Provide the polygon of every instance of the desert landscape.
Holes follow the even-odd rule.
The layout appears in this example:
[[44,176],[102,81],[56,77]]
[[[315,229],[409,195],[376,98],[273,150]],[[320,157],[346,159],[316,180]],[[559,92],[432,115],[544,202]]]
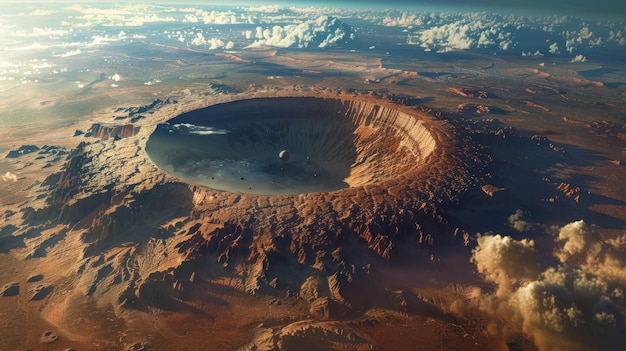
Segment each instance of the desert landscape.
[[[624,349],[626,269],[626,71],[622,21],[591,24],[573,19],[546,19],[546,23],[583,26],[578,44],[566,40],[559,50],[549,42],[539,55],[527,49],[538,42],[502,34],[489,45],[464,48],[454,41],[429,40],[425,19],[418,13],[284,7],[224,9],[144,5],[141,12],[152,15],[136,26],[138,7],[119,5],[105,8],[87,4],[68,6],[32,6],[1,16],[0,27],[14,39],[5,41],[0,68],[0,350],[618,350]],[[431,13],[427,17],[448,23],[437,28],[448,28],[466,18]],[[488,14],[470,23],[489,23],[494,32],[502,27]],[[29,27],[31,18],[45,18],[48,27]],[[48,46],[17,46],[46,37]],[[264,31],[263,22],[288,23]],[[537,28],[518,18],[519,28]]]

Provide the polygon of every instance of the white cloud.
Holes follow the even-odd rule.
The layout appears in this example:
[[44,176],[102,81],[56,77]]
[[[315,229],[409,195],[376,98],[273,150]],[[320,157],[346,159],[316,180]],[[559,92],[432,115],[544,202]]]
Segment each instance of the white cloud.
[[104,8],[88,7],[82,7],[85,5],[73,5],[66,8],[68,10],[75,11],[81,13],[74,18],[83,21],[82,23],[73,23],[72,26],[79,27],[92,27],[96,25],[111,26],[118,26],[135,27],[142,26],[147,23],[170,22],[175,22],[176,18],[169,16],[161,16],[162,8],[154,6],[138,4],[136,5],[130,5],[116,6]]
[[583,55],[579,55],[581,54],[577,55],[569,62],[576,63],[582,63],[586,61],[586,57]]
[[48,10],[36,9],[29,13],[30,16],[43,16],[50,15],[54,14],[54,11],[50,10]]
[[526,57],[541,57],[545,56],[538,50],[533,53],[529,51],[530,52],[526,52],[522,51],[521,56]]
[[525,220],[522,218],[527,214],[519,208],[516,212],[508,217],[508,221],[511,228],[515,229],[516,231],[523,232],[531,230],[536,228],[536,224]]
[[582,40],[590,39],[593,35],[594,33],[590,31],[589,27],[584,27],[580,29],[579,34],[579,38]]
[[500,18],[492,15],[472,13],[462,15],[456,14],[412,14],[402,13],[402,15],[395,18],[387,16],[382,20],[382,24],[391,26],[400,25],[412,29],[408,37],[408,43],[421,46],[427,51],[435,50],[440,53],[461,50],[496,47],[502,50],[507,50],[514,44],[511,38],[511,33],[505,30],[505,25]]
[[536,278],[539,272],[536,262],[536,253],[534,247],[534,241],[525,239],[520,241],[517,241],[508,236],[494,235],[485,235],[477,238],[478,245],[473,251],[472,262],[475,263],[479,273],[483,274],[487,280],[498,284],[498,288],[506,291],[510,290],[512,286],[522,280],[532,280]]
[[17,37],[34,37],[51,38],[67,36],[73,32],[72,28],[65,30],[67,29],[54,29],[47,27],[42,28],[38,27],[34,27],[31,32],[17,31],[11,32],[11,35]]
[[597,254],[600,249],[600,244],[594,231],[589,228],[583,220],[570,223],[560,229],[557,239],[558,242],[563,242],[563,246],[556,254],[559,258],[561,262],[567,262],[570,257],[584,253],[594,256]]
[[207,42],[202,33],[197,33],[195,37],[190,43],[193,45],[199,46],[203,46],[207,44]]
[[573,53],[577,48],[577,42],[576,38],[571,38],[566,40],[566,51],[570,52],[568,53]]
[[256,20],[254,16],[237,13],[233,11],[208,11],[200,9],[185,9],[188,11],[192,11],[195,13],[185,15],[183,22],[186,23],[197,23],[201,22],[205,24],[234,25],[232,24],[255,24]]
[[355,37],[350,32],[350,28],[336,18],[327,16],[321,16],[313,20],[309,20],[302,23],[283,26],[274,26],[270,28],[257,27],[255,37],[257,40],[249,46],[252,47],[265,46],[286,47],[294,47],[303,48],[316,46],[321,48],[333,46],[339,42],[351,40]]
[[161,82],[161,80],[157,79],[156,79],[152,80],[142,83],[145,84],[143,85],[150,86]]
[[183,22],[190,23],[198,23],[199,21],[198,17],[196,16],[197,15],[187,14],[184,19]]
[[501,41],[498,46],[500,50],[505,51],[509,50],[514,44],[513,43],[511,40],[506,39]]
[[223,48],[228,50],[233,48],[235,44],[231,41],[225,42],[223,40],[216,38],[212,38],[206,39],[202,33],[196,33],[196,36],[191,40],[190,44],[197,46],[204,46],[208,48],[206,49],[213,50]]
[[80,49],[75,49],[77,50],[71,50],[63,54],[56,55],[54,56],[62,58],[78,55],[82,53]]
[[[602,47],[608,45],[626,45],[626,39],[619,32],[619,28],[609,22],[585,22],[575,18],[565,16],[557,17],[530,17],[481,13],[412,12],[393,10],[389,10],[380,14],[369,13],[359,17],[386,26],[403,28],[408,34],[408,43],[422,46],[427,51],[445,52],[459,50],[482,48],[492,48],[505,51],[517,46],[526,51],[532,45],[537,45],[523,32],[530,31],[538,33],[534,37],[543,36],[551,42],[563,42],[562,48],[552,44],[550,54],[559,55],[562,50],[574,53],[578,47]],[[529,38],[530,42],[524,39]]]
[[32,42],[34,43],[31,43],[19,46],[8,47],[4,47],[3,50],[8,51],[22,51],[49,49],[51,46],[47,45],[43,45],[37,42]]
[[224,41],[221,40],[216,38],[211,38],[208,42],[208,49],[210,50],[214,50],[219,48],[223,48],[225,45]]
[[[94,35],[92,38],[92,42],[87,44],[87,46],[95,46],[104,45],[115,42],[126,40],[129,38],[124,31],[120,31],[117,35],[112,36],[107,34],[103,36],[101,35]],[[130,38],[139,39],[146,38],[144,35],[134,35]]]
[[13,181],[13,182],[17,181],[17,175],[13,173],[7,171],[4,175],[1,176],[2,180],[5,182],[9,181]]
[[284,9],[283,8],[283,7],[279,5],[262,5],[258,6],[250,7],[247,10],[251,12],[276,13],[277,13]]
[[[311,15],[318,16],[324,14],[333,14],[344,13],[339,8],[332,9],[328,7],[317,7],[313,6],[303,7],[297,7],[293,6],[289,8],[290,12],[296,13],[300,16],[305,15]],[[349,11],[351,10],[346,10]]]
[[589,350],[593,349],[620,350],[626,347],[624,336],[624,317],[621,311],[626,310],[624,291],[626,287],[626,234],[609,241],[602,242],[596,232],[582,221],[577,221],[561,227],[556,239],[557,245],[554,253],[560,260],[559,264],[546,267],[538,275],[533,242],[526,239],[518,241],[506,236],[496,235],[478,237],[478,245],[473,251],[472,260],[486,280],[495,284],[497,288],[493,294],[484,293],[478,297],[479,308],[504,322],[500,332],[509,334],[512,328],[531,336],[541,351],[554,350]]
[[548,50],[550,54],[556,55],[560,54],[560,51],[557,43],[555,42],[549,46],[549,50]]

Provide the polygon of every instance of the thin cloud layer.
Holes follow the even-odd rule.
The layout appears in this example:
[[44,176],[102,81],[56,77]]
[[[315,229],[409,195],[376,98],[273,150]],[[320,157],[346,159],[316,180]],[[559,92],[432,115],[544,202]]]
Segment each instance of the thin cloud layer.
[[98,25],[124,27],[138,27],[149,23],[168,22],[176,22],[175,18],[163,11],[163,8],[154,6],[137,4],[138,5],[118,6],[108,7],[104,8],[81,5],[73,5],[65,9],[68,10],[80,13],[74,18],[80,20],[78,27],[92,27]]
[[186,11],[192,11],[194,12],[184,16],[183,23],[197,23],[223,25],[244,24],[256,24],[256,17],[242,13],[237,13],[233,11],[208,11],[200,9],[186,9]]

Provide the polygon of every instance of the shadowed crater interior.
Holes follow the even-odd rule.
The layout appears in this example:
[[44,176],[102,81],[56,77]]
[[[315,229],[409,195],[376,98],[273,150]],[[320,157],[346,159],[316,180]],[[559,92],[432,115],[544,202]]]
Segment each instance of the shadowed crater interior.
[[225,191],[261,194],[300,194],[312,192],[327,192],[349,187],[358,187],[382,182],[401,177],[421,164],[435,148],[435,140],[418,118],[390,107],[364,101],[316,98],[312,97],[286,97],[249,99],[214,105],[182,114],[159,126],[147,142],[146,151],[156,164],[167,171],[190,182]]

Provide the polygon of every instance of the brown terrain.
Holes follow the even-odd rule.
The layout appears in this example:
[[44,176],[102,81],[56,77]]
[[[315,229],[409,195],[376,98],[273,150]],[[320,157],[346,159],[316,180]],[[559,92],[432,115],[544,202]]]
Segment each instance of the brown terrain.
[[[600,235],[606,239],[623,229],[626,218],[626,194],[623,188],[626,127],[615,119],[597,120],[576,115],[574,107],[555,108],[554,99],[564,100],[551,84],[579,89],[608,89],[598,84],[520,68],[529,83],[516,94],[484,87],[479,80],[459,78],[459,86],[451,86],[448,78],[420,78],[419,73],[384,68],[381,61],[353,65],[360,89],[257,86],[235,89],[177,90],[144,105],[108,109],[73,124],[31,134],[27,145],[18,136],[4,142],[2,201],[0,205],[0,273],[1,349],[74,350],[324,350],[536,350],[532,337],[513,326],[506,335],[492,332],[507,322],[491,318],[472,303],[478,291],[489,291],[494,287],[479,277],[470,261],[475,233],[509,229],[505,219],[519,207],[532,212],[534,221],[556,226],[581,218],[599,225]],[[268,103],[281,100],[281,114],[300,114],[303,107],[334,114],[350,122],[355,158],[343,189],[294,195],[270,195],[221,191],[190,183],[156,166],[145,148],[156,127],[188,111],[242,100]],[[434,85],[437,109],[404,91],[408,88],[365,90],[370,83],[379,79]],[[303,57],[282,57],[274,53],[267,60],[308,71],[346,70],[346,64],[318,60],[303,68]],[[249,57],[225,55],[236,64],[251,65]],[[583,105],[588,96],[574,92],[570,98]]]

